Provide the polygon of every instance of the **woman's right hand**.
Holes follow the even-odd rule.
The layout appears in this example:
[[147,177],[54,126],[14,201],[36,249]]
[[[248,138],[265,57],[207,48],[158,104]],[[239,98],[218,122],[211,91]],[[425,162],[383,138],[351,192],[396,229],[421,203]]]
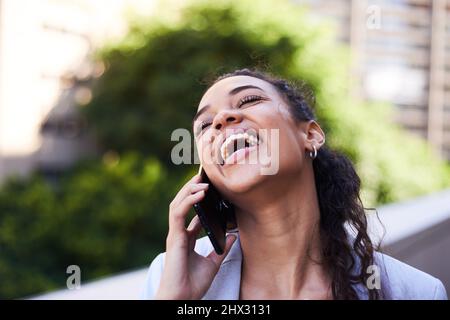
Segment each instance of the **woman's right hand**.
[[219,256],[214,250],[206,257],[198,254],[194,250],[196,239],[202,227],[197,214],[192,220],[187,229],[185,226],[185,220],[192,206],[203,198],[208,187],[207,183],[201,183],[201,175],[196,175],[182,187],[169,206],[169,230],[166,242],[166,250],[164,267],[159,286],[155,299],[201,299],[209,288],[222,262],[228,253],[233,243],[236,239],[236,235],[229,235],[226,240],[225,253]]

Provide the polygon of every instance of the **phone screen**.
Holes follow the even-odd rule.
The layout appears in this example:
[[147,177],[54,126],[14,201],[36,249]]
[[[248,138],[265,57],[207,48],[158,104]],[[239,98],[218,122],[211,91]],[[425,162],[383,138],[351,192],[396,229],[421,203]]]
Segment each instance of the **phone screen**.
[[194,209],[197,215],[199,216],[201,223],[215,250],[219,254],[224,254],[227,226],[227,217],[234,214],[232,205],[225,203],[217,190],[212,184],[203,169],[201,169],[202,182],[210,184],[203,199],[194,205]]

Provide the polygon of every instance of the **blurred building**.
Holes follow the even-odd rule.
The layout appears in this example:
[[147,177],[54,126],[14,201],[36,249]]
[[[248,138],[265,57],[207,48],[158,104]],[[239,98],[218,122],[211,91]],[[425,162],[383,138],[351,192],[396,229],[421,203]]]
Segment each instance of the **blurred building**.
[[438,154],[450,161],[450,0],[296,0],[297,3],[307,4],[316,15],[327,18],[336,24],[338,40],[350,45],[352,56],[352,94],[362,99],[391,102],[395,107],[395,120],[411,132],[429,141]]
[[123,35],[126,31],[126,16],[128,8],[135,8],[142,14],[151,13],[154,1],[140,0],[0,0],[0,182],[8,175],[14,174],[25,175],[35,168],[45,171],[64,169],[78,159],[96,151],[93,139],[87,133],[85,124],[79,117],[77,108],[88,103],[92,97],[88,84],[89,80],[102,74],[104,67],[93,63],[91,57],[94,49],[106,41]]
[[[85,124],[79,119],[76,106],[87,104],[92,96],[88,85],[89,79],[100,76],[104,66],[93,64],[90,57],[94,49],[105,40],[123,35],[126,31],[125,13],[130,6],[142,14],[152,13],[154,0],[0,0],[0,182],[9,174],[26,174],[37,167],[44,171],[64,169],[77,159],[96,151],[93,141],[85,131]],[[395,120],[411,132],[428,140],[439,154],[450,160],[450,0],[291,0],[301,5],[306,5],[318,17],[336,24],[338,40],[349,44],[353,55],[351,68],[352,94],[361,99],[388,101],[395,105]]]

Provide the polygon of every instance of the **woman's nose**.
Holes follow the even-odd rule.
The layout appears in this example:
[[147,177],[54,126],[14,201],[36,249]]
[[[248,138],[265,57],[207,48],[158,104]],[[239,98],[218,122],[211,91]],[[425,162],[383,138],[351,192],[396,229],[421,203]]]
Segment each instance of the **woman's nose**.
[[213,121],[212,127],[218,130],[230,124],[242,122],[242,116],[240,112],[236,110],[223,110],[216,115]]

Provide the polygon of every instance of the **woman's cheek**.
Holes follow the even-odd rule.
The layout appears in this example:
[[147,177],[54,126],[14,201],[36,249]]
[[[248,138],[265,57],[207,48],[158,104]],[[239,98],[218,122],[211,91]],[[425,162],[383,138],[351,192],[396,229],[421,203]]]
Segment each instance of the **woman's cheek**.
[[204,141],[201,137],[196,139],[195,144],[196,151],[198,155],[199,159],[201,163],[204,163],[205,158],[203,157],[205,156],[204,152],[205,148],[204,149],[205,143],[204,145]]

